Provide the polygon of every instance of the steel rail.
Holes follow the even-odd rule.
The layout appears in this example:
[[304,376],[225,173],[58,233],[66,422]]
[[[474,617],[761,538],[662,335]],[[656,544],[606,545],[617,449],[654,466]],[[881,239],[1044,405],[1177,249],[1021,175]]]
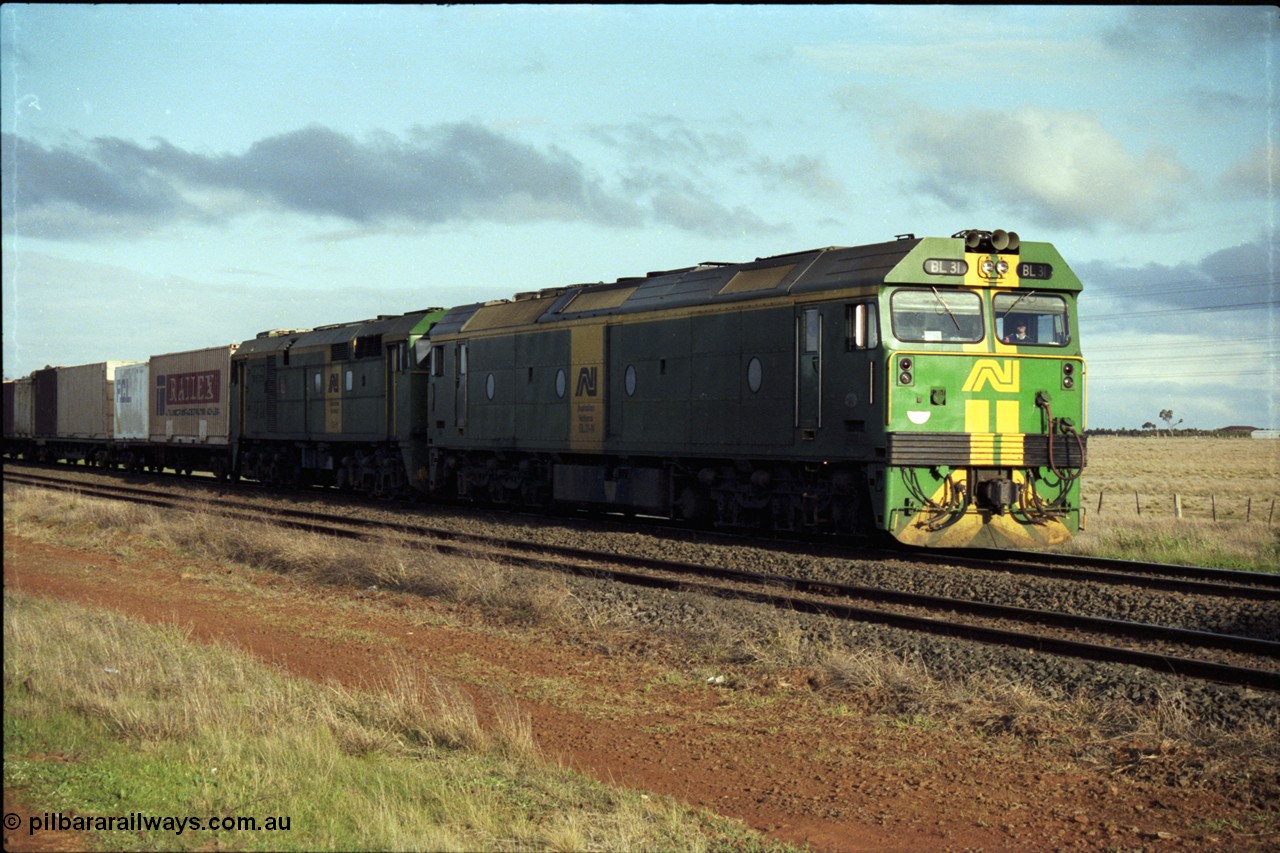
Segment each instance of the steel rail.
[[1012,569],[1022,573],[1054,578],[1067,577],[1121,584],[1140,584],[1144,587],[1169,591],[1215,594],[1216,588],[1231,589],[1233,595],[1248,596],[1251,589],[1256,591],[1253,597],[1263,600],[1280,599],[1280,574],[1173,564],[1157,564],[1101,557],[1048,554],[1036,552],[1014,552],[989,549],[975,549],[965,552],[946,551],[932,552],[936,559],[971,567],[1005,570]]
[[[785,545],[791,553],[848,560],[885,559],[908,559],[916,563],[955,565],[986,571],[1003,571],[1055,580],[1068,579],[1198,595],[1212,595],[1268,601],[1280,601],[1280,574],[1171,564],[1159,564],[1089,556],[987,549],[923,549],[879,543],[869,548],[864,544],[853,546],[800,540],[790,537],[765,538],[717,531],[695,530],[665,522],[655,528],[703,538],[775,549]],[[184,483],[201,487],[226,487],[222,482],[205,479],[182,478]],[[54,470],[68,470],[66,466],[45,466],[23,462],[37,468],[50,467]],[[108,474],[85,467],[79,471]],[[331,496],[317,490],[316,495]]]
[[[158,496],[148,490],[111,484],[88,486],[54,478],[9,475],[5,478],[109,498],[121,498],[172,508],[195,503],[232,518],[262,523],[264,512],[278,516],[269,522],[327,535],[361,538],[373,531],[477,543],[491,549],[478,554],[492,556],[492,548],[509,549],[505,558],[527,566],[608,578],[635,585],[696,591],[719,597],[735,597],[800,611],[888,625],[905,629],[1106,662],[1131,664],[1168,673],[1280,691],[1280,673],[1188,658],[868,608],[833,601],[838,596],[1047,626],[1225,650],[1271,658],[1280,658],[1280,643],[1252,638],[1008,606],[822,581],[813,581],[623,554],[603,553],[575,547],[546,545],[477,534],[465,534],[417,525],[336,516],[287,508],[238,508],[181,496]],[[701,577],[755,588],[749,589],[709,585]],[[476,555],[477,551],[455,544],[444,549]],[[601,567],[600,562],[646,570],[634,571]],[[790,595],[760,591],[778,587],[798,594]],[[575,565],[565,559],[585,561]]]

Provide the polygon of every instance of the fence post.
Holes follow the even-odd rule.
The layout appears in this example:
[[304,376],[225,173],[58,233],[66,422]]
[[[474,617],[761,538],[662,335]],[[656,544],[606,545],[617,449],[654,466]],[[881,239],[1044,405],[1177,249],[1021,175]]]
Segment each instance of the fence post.
[[1100,513],[1103,502],[1103,492],[1099,492],[1097,507],[1096,512]]
[[1275,505],[1275,499],[1273,498],[1270,503],[1270,507],[1268,515],[1268,525],[1270,526],[1272,523]]
[[1211,504],[1212,520],[1216,523],[1216,496],[1211,494]]
[[1140,499],[1139,498],[1138,492],[1135,491],[1135,504],[1137,515],[1141,515]]
[[1183,516],[1181,495],[1175,492],[1174,497],[1174,514],[1176,519],[1182,519]]
[[1251,496],[1247,499],[1246,514],[1246,523],[1249,523],[1251,516],[1251,506],[1252,500]]

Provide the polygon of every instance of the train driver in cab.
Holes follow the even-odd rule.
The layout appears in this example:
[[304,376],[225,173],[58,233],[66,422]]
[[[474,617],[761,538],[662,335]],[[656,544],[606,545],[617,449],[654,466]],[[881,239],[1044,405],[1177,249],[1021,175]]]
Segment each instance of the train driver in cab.
[[1030,343],[1034,342],[1028,332],[1028,323],[1025,318],[1019,317],[1013,323],[1014,331],[1010,334],[1006,334],[1003,340],[1004,344],[1013,344],[1011,345]]

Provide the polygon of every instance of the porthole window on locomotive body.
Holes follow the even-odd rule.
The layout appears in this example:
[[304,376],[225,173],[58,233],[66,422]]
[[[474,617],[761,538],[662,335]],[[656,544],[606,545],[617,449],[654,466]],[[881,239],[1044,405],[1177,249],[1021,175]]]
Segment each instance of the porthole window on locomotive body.
[[563,399],[565,395],[567,388],[566,374],[564,368],[557,370],[555,381],[555,388],[557,397]]
[[752,393],[756,393],[761,389],[763,374],[763,369],[761,361],[758,357],[752,357],[748,363],[747,372],[747,380],[749,389]]
[[486,382],[486,398],[491,401],[494,399],[496,387],[496,383],[494,375],[491,373],[487,375]]
[[636,371],[634,365],[628,365],[625,371],[625,389],[628,396],[634,396],[636,389],[637,380]]

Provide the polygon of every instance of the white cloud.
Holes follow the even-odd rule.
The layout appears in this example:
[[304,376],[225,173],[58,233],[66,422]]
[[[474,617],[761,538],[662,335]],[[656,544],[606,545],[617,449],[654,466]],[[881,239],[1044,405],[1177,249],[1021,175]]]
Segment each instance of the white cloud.
[[781,189],[795,192],[804,197],[826,201],[842,201],[848,196],[845,184],[828,166],[824,159],[805,155],[794,155],[782,161],[767,157],[759,157],[744,171],[759,177],[770,191]]
[[1272,144],[1257,147],[1244,158],[1235,164],[1222,175],[1221,184],[1224,191],[1232,196],[1248,198],[1276,198],[1280,181],[1280,146]]
[[1253,45],[1274,37],[1280,27],[1280,13],[1272,6],[1227,6],[1217,7],[1195,6],[1158,7],[1129,7],[1120,22],[1101,33],[1102,43],[1121,53],[1138,56],[1146,62],[1152,57],[1190,64],[1199,64],[1221,55],[1246,50]]
[[914,185],[958,210],[980,210],[996,205],[1012,208],[1030,219],[1049,226],[1091,228],[1104,221],[1138,230],[1151,229],[1180,208],[1180,199],[1190,180],[1189,172],[1173,151],[1162,147],[1139,153],[1132,152],[1090,113],[1025,107],[1006,111],[986,110],[951,114],[921,109],[910,112],[903,121],[889,128],[887,141],[914,170]]

